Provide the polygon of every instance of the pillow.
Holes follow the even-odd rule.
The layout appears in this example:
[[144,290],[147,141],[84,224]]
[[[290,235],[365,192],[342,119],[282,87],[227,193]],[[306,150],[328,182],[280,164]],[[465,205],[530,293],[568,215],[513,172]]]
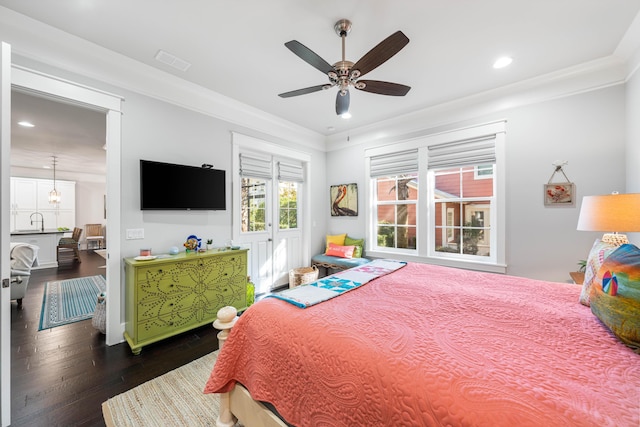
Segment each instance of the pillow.
[[633,244],[623,244],[608,256],[601,266],[591,289],[590,299],[592,312],[624,343],[637,351],[640,350],[640,249]]
[[354,251],[355,246],[347,246],[337,245],[333,243],[330,243],[325,255],[338,257],[345,258],[352,258]]
[[589,253],[585,269],[585,274],[581,292],[579,299],[580,303],[586,306],[590,306],[589,298],[591,286],[603,262],[618,246],[601,241],[598,237],[595,241]]
[[351,238],[347,235],[345,238],[344,245],[351,245],[355,246],[355,249],[353,254],[353,258],[361,258],[363,253],[364,247],[364,239],[355,239]]
[[326,235],[326,250],[328,250],[331,243],[342,246],[346,243],[343,242],[345,241],[346,233],[345,234],[333,235]]

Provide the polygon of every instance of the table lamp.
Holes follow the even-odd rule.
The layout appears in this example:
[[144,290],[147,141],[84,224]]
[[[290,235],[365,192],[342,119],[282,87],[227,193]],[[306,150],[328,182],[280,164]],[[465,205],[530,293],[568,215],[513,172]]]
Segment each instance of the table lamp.
[[585,231],[597,231],[606,232],[601,240],[618,246],[629,242],[626,235],[618,233],[621,232],[640,232],[640,193],[622,194],[613,193],[608,195],[584,196],[582,200],[577,229]]

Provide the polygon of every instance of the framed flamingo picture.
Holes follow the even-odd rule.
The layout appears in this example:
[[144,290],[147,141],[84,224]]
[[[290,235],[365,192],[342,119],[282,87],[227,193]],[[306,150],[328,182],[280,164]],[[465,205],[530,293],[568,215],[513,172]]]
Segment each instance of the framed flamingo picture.
[[352,183],[350,184],[331,185],[330,188],[331,216],[358,216],[358,198],[357,183]]

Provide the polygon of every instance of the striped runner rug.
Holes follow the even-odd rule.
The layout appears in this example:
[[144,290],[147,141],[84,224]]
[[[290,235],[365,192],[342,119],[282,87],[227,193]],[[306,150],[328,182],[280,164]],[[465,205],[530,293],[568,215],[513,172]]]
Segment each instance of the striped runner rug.
[[106,283],[103,276],[99,275],[95,276],[47,282],[45,288],[41,313],[40,320],[39,330],[47,329],[92,318],[96,306],[98,294],[106,290]]

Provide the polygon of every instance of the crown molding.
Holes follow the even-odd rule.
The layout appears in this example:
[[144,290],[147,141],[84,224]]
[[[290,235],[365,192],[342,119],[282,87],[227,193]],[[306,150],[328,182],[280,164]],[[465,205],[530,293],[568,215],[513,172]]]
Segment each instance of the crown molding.
[[530,79],[433,106],[371,125],[331,135],[327,139],[327,151],[332,151],[367,142],[385,143],[427,135],[436,127],[448,125],[509,109],[575,95],[625,83],[626,79],[625,62],[618,56],[613,55]]
[[35,61],[84,77],[169,103],[225,121],[238,127],[245,128],[314,149],[325,151],[325,136],[215,92],[102,47],[1,6],[0,7],[0,39],[11,44],[14,54]]

